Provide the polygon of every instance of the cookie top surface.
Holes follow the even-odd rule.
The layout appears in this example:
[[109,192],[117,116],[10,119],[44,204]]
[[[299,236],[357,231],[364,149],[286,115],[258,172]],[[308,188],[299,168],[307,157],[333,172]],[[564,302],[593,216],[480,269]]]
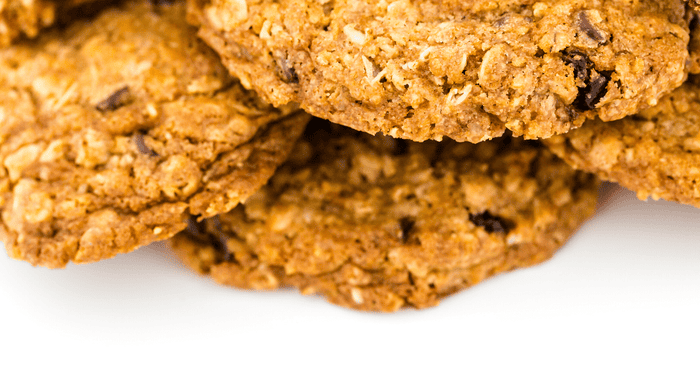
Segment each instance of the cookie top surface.
[[580,126],[586,118],[599,117],[607,121],[618,119],[654,104],[664,94],[683,83],[687,55],[688,33],[685,2],[678,0],[549,0],[545,1],[515,0],[494,2],[490,0],[304,1],[188,0],[188,21],[200,27],[200,36],[218,52],[231,72],[275,105],[297,102],[309,113],[369,133],[382,132],[389,135],[419,141],[447,136],[455,140],[477,142],[503,134],[505,127],[528,138],[550,137]]
[[616,122],[606,123],[598,121],[586,123],[582,128],[545,141],[551,150],[575,167],[595,173],[604,179],[614,181],[636,192],[642,200],[650,196],[655,199],[661,198],[700,207],[700,79],[693,75],[683,86],[661,100],[657,106]]
[[418,143],[341,129],[314,120],[298,143],[288,162],[282,165],[264,188],[229,213],[194,224],[170,242],[185,261],[199,271],[211,274],[218,282],[244,288],[272,289],[282,285],[298,286],[304,293],[317,292],[326,295],[331,302],[362,310],[393,311],[405,306],[424,307],[435,305],[439,299],[497,273],[535,264],[548,258],[595,209],[597,182],[592,175],[575,171],[537,143],[513,138],[503,138],[474,145],[449,141]]
[[194,30],[186,24],[183,4],[157,6],[145,1],[127,3],[121,8],[106,10],[93,21],[76,23],[64,31],[47,32],[36,42],[14,45],[0,52],[0,230],[10,256],[48,267],[61,267],[71,260],[78,262],[96,261],[171,236],[186,226],[187,213],[209,217],[229,210],[264,184],[277,166],[282,163],[303,130],[307,115],[292,115],[265,104],[230,78],[216,55],[197,39]]

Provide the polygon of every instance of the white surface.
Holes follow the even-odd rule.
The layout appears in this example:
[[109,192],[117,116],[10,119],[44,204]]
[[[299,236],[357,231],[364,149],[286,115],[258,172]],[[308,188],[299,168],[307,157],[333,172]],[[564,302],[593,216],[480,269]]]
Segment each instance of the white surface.
[[640,202],[630,192],[607,184],[601,196],[601,209],[552,260],[539,266],[502,275],[452,297],[433,309],[386,315],[357,313],[330,305],[318,297],[304,297],[291,290],[273,293],[245,292],[218,286],[206,278],[194,275],[177,263],[162,244],[92,265],[71,266],[62,271],[45,270],[0,256],[0,391],[29,390],[141,390],[151,387],[172,390],[379,390],[643,390],[699,390],[700,379],[700,210],[665,202]]

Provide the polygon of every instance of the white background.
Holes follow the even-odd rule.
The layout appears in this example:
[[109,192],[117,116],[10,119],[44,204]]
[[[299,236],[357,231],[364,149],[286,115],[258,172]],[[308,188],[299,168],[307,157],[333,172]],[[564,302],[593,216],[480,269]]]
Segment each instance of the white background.
[[162,243],[111,260],[54,271],[38,268],[10,259],[0,249],[0,391],[31,390],[53,391],[102,390],[354,390],[508,390],[644,390],[671,391],[700,389],[700,210],[666,202],[640,202],[629,191],[607,184],[601,194],[601,209],[551,261],[536,267],[503,275],[446,299],[438,308],[387,315],[360,313],[330,305],[318,297],[304,297],[292,290],[269,293],[246,292],[217,286],[207,278],[194,275],[177,262]]

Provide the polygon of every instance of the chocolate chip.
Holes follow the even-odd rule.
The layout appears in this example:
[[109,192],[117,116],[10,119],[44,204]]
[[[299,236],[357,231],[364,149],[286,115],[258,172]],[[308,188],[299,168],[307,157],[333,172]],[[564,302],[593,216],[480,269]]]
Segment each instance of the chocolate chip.
[[278,66],[278,74],[281,79],[286,83],[291,83],[295,84],[299,82],[298,76],[290,61],[286,59],[278,59],[276,62]]
[[488,211],[482,212],[484,213],[473,215],[469,213],[469,220],[477,226],[482,227],[489,233],[500,233],[507,234],[510,229],[512,225],[506,220],[502,218],[493,215]]
[[128,85],[118,90],[113,93],[107,98],[100,102],[96,105],[96,109],[101,112],[113,111],[126,104],[132,99],[131,95]]
[[493,27],[498,28],[500,28],[507,24],[510,20],[510,15],[505,15],[496,20],[492,23]]
[[589,75],[589,69],[592,65],[589,60],[587,56],[583,53],[579,51],[575,50],[568,50],[563,53],[563,58],[564,62],[572,67],[574,71],[575,78],[585,83],[588,79]]
[[142,133],[139,132],[133,135],[134,142],[139,152],[145,155],[153,157],[157,157],[158,155],[157,153],[148,147],[145,143],[144,136]]
[[191,216],[187,222],[188,225],[185,231],[190,238],[204,245],[211,245],[219,256],[213,264],[218,264],[234,260],[234,254],[228,249],[227,242],[227,237],[221,233],[220,227],[220,223],[214,220],[216,217],[198,222],[196,217]]
[[587,55],[577,50],[568,50],[562,53],[562,58],[565,63],[573,68],[575,78],[584,84],[578,88],[578,94],[574,104],[577,109],[581,111],[593,110],[607,92],[607,86],[611,79],[612,72],[608,71],[597,71]]
[[578,22],[579,29],[585,33],[589,38],[598,43],[601,44],[605,43],[607,40],[604,34],[598,30],[588,17],[585,11],[581,11],[578,15],[579,23]]
[[399,220],[399,224],[401,229],[401,240],[405,243],[407,242],[415,225],[415,220],[412,218],[408,217],[404,217]]
[[594,72],[585,88],[579,90],[579,94],[575,103],[580,110],[590,110],[594,108],[607,93],[607,86],[611,79],[611,72]]

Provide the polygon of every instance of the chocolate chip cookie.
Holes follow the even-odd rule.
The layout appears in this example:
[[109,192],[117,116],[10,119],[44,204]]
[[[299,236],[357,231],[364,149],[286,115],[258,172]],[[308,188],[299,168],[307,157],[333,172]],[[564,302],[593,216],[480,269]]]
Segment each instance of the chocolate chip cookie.
[[188,20],[200,28],[199,35],[220,54],[229,71],[276,106],[297,101],[308,113],[360,130],[420,141],[447,136],[458,141],[477,142],[501,135],[507,127],[514,134],[532,138],[549,137],[580,126],[586,118],[599,117],[605,121],[617,120],[656,103],[661,96],[684,82],[688,40],[685,3],[681,0],[599,0],[494,1],[488,0],[402,0],[392,1],[346,0],[188,0]]
[[582,128],[545,141],[551,150],[575,167],[594,173],[604,179],[616,182],[636,192],[640,199],[660,198],[700,207],[700,77],[692,76],[683,86],[661,100],[657,106],[643,111],[636,115],[616,122],[606,123],[598,121],[586,123]]
[[186,24],[184,4],[155,5],[148,1],[135,1],[101,13],[95,20],[76,23],[64,31],[46,32],[35,42],[16,44],[0,52],[0,232],[10,256],[46,267],[63,267],[71,260],[78,262],[96,261],[168,237],[185,228],[188,214],[209,217],[229,210],[263,185],[290,151],[308,119],[306,114],[293,114],[289,108],[276,109],[264,103],[230,77],[216,55],[196,38],[195,31]]
[[449,141],[417,143],[380,135],[372,136],[313,120],[289,159],[260,191],[230,212],[201,222],[191,221],[189,229],[170,240],[172,246],[183,260],[197,271],[209,274],[219,283],[247,289],[268,290],[292,285],[305,294],[319,293],[327,297],[330,302],[359,310],[394,311],[404,307],[422,308],[436,305],[440,299],[501,272],[536,264],[550,257],[595,210],[597,181],[594,176],[573,170],[538,143],[509,137],[473,144]]

